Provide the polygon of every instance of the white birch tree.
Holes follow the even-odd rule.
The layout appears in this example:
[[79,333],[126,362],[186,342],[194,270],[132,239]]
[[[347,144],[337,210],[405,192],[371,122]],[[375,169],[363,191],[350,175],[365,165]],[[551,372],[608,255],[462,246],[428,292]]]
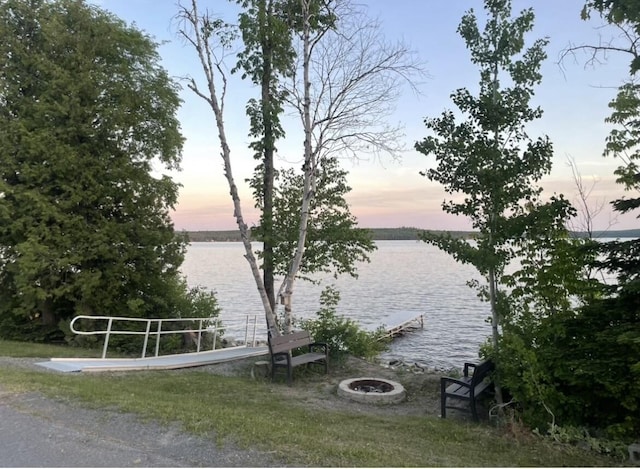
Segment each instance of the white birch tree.
[[180,22],[179,35],[196,50],[206,81],[202,85],[193,77],[189,79],[188,87],[208,104],[214,115],[216,128],[219,138],[225,176],[227,180],[234,208],[234,214],[245,251],[245,257],[248,262],[263,305],[267,325],[270,330],[277,330],[275,315],[266,292],[258,263],[251,247],[250,230],[244,219],[238,188],[233,175],[231,153],[225,129],[224,110],[228,79],[227,74],[223,65],[225,57],[229,52],[235,34],[229,26],[219,19],[213,17],[206,11],[200,14],[197,0],[191,0],[190,6],[181,6],[178,15]]
[[301,203],[298,241],[288,272],[281,285],[278,295],[285,308],[285,330],[290,330],[293,320],[292,297],[295,283],[305,251],[310,209],[315,196],[319,162],[331,156],[361,158],[363,154],[388,155],[397,159],[403,150],[401,127],[387,124],[403,85],[407,85],[415,91],[414,78],[423,74],[421,65],[407,46],[401,43],[393,44],[386,41],[381,33],[379,23],[368,18],[364,10],[354,7],[353,2],[336,0],[323,1],[313,0],[299,0],[299,16],[292,18],[298,38],[298,66],[285,89],[286,100],[299,116],[304,132],[303,195]]
[[[285,318],[284,331],[290,331],[293,321],[292,297],[295,284],[305,253],[310,212],[315,195],[321,159],[336,156],[361,157],[362,153],[398,157],[403,149],[401,127],[386,124],[403,84],[408,84],[415,91],[413,77],[422,73],[420,64],[404,44],[390,44],[381,37],[379,22],[367,20],[363,10],[353,8],[350,1],[322,0],[291,0],[281,12],[289,23],[291,34],[296,36],[298,66],[293,70],[291,79],[279,90],[299,116],[304,135],[303,191],[300,204],[298,238],[288,268],[277,296],[284,306]],[[205,13],[198,13],[197,0],[191,0],[190,7],[181,7],[179,15],[182,26],[179,33],[196,51],[205,76],[205,83],[201,86],[193,77],[189,82],[188,87],[208,103],[214,114],[225,171],[234,205],[234,212],[254,279],[262,300],[269,329],[274,333],[279,333],[276,315],[262,281],[258,263],[251,249],[250,232],[243,218],[238,190],[232,174],[231,154],[224,127],[224,101],[228,80],[222,63],[233,39],[227,25]]]

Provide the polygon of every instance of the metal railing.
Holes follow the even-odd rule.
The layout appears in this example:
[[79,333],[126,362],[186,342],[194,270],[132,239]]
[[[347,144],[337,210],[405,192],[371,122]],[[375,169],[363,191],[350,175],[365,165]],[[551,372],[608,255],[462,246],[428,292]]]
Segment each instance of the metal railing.
[[[163,335],[193,333],[197,333],[196,349],[199,353],[201,349],[203,332],[213,334],[211,350],[215,350],[216,342],[220,332],[225,330],[219,318],[180,318],[152,319],[110,316],[98,316],[78,315],[71,321],[70,328],[73,333],[80,335],[104,335],[104,342],[102,354],[102,359],[106,358],[110,337],[114,335],[144,335],[141,357],[145,359],[150,335],[156,337],[154,357],[159,357],[160,339]],[[251,316],[247,314],[245,322],[245,346],[256,347],[257,315]],[[87,322],[102,321],[107,321],[106,329],[98,330],[76,330],[75,323],[80,320],[84,321],[85,327]],[[124,330],[114,329],[114,322],[145,323],[145,331]],[[192,327],[183,329],[163,329],[163,324],[180,322],[197,323],[197,328]],[[248,339],[251,331],[251,340]]]

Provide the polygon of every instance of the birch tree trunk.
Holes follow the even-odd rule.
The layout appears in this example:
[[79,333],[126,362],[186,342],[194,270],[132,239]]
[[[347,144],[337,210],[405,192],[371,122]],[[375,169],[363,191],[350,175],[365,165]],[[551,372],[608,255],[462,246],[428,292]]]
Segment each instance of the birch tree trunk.
[[[499,330],[500,318],[497,302],[498,286],[496,275],[496,269],[495,264],[490,266],[488,274],[489,284],[490,301],[492,316],[492,342],[494,350],[497,356],[499,349],[499,340],[500,334]],[[496,60],[493,65],[492,100],[495,107],[498,103],[498,83],[499,74],[498,63]],[[490,217],[490,229],[489,233],[490,239],[490,244],[495,253],[494,238],[497,229],[496,222],[498,214],[494,205]],[[498,380],[494,380],[494,387],[496,402],[500,407],[503,403],[503,399],[501,386]],[[494,145],[499,148],[500,134],[499,128],[494,128]],[[494,50],[498,50],[498,38],[493,37]]]
[[312,125],[310,111],[311,106],[310,89],[311,85],[309,77],[310,57],[311,50],[310,39],[311,30],[309,0],[299,0],[302,8],[303,26],[302,36],[303,40],[303,76],[304,96],[303,103],[304,149],[304,177],[302,201],[300,215],[300,222],[296,250],[287,274],[280,289],[281,300],[284,305],[284,332],[290,332],[293,325],[293,319],[292,298],[295,279],[300,267],[304,253],[311,205],[314,195],[314,189],[316,177],[316,163],[312,149]]
[[[226,93],[227,81],[226,75],[210,41],[217,39],[216,33],[224,27],[220,21],[210,18],[209,13],[199,14],[196,0],[192,0],[190,10],[182,6],[178,16],[183,22],[183,26],[178,33],[196,50],[201,66],[206,78],[206,91],[199,88],[195,79],[191,78],[188,87],[197,95],[208,103],[214,115],[220,143],[225,176],[227,180],[234,208],[234,215],[241,237],[245,252],[244,256],[248,262],[263,305],[267,326],[272,333],[277,333],[276,319],[264,286],[261,273],[251,245],[249,229],[243,218],[241,203],[237,186],[234,179],[232,169],[231,151],[229,147],[224,124],[224,101]],[[220,47],[225,48],[224,36],[219,36]],[[217,83],[221,83],[222,91],[218,92]]]
[[396,159],[404,149],[401,128],[386,125],[385,117],[390,115],[401,86],[405,84],[417,92],[411,78],[423,75],[422,66],[403,43],[389,43],[384,40],[379,23],[368,19],[366,13],[353,2],[342,0],[299,0],[301,11],[300,43],[298,57],[302,64],[302,84],[296,72],[285,89],[288,104],[299,113],[304,131],[304,178],[297,246],[279,293],[279,298],[285,306],[285,330],[290,330],[293,312],[292,304],[293,286],[303,261],[311,209],[317,192],[317,181],[320,162],[329,157],[358,158],[361,154],[388,155]]

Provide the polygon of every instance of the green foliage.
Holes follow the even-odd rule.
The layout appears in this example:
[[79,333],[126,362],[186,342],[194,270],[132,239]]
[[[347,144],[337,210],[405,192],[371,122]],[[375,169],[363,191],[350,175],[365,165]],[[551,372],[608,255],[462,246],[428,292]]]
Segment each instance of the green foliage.
[[560,195],[545,203],[541,199],[542,190],[536,183],[551,170],[552,144],[546,136],[533,140],[527,132],[527,125],[542,116],[542,109],[529,107],[535,86],[541,82],[540,66],[545,57],[546,39],[539,39],[525,49],[525,35],[533,28],[534,14],[530,8],[511,20],[511,5],[509,0],[486,0],[485,5],[488,17],[483,33],[479,29],[473,9],[463,17],[458,29],[470,52],[472,62],[479,67],[480,83],[478,96],[473,96],[467,89],[459,89],[452,94],[452,101],[467,120],[459,123],[453,111],[445,111],[440,118],[425,119],[425,125],[434,134],[415,144],[416,151],[435,157],[437,165],[420,174],[443,185],[448,194],[465,197],[443,201],[444,212],[468,217],[479,234],[472,240],[454,238],[448,234],[426,232],[420,237],[450,254],[459,262],[472,264],[485,278],[486,284],[475,283],[481,298],[491,302],[494,347],[498,346],[499,326],[509,306],[506,302],[504,270],[530,242],[550,228],[561,224],[572,212],[571,205]]
[[543,318],[561,312],[573,310],[575,306],[583,304],[594,298],[600,297],[603,293],[602,286],[584,266],[593,262],[597,255],[598,243],[589,239],[580,239],[570,238],[560,218],[541,225],[544,230],[539,232],[529,232],[527,240],[521,243],[517,251],[519,263],[518,269],[510,275],[505,275],[502,280],[510,290],[508,297],[510,302],[509,309],[505,317],[505,322],[512,323],[528,322],[535,325]]
[[[614,172],[618,176],[617,182],[623,185],[626,191],[637,191],[640,187],[638,176],[640,172],[637,161],[640,157],[640,151],[637,146],[640,141],[640,85],[633,83],[627,83],[619,88],[617,96],[610,102],[609,106],[612,110],[612,114],[604,121],[615,126],[607,138],[604,155],[618,157],[622,163]],[[640,205],[639,198],[628,200],[624,198],[613,202],[615,208],[622,213],[635,209]]]
[[[447,111],[439,118],[425,120],[425,125],[435,133],[416,144],[416,149],[426,155],[434,155],[438,166],[422,173],[431,180],[442,183],[449,194],[461,193],[466,195],[464,202],[444,201],[443,210],[449,213],[468,216],[480,234],[474,244],[444,236],[425,234],[423,238],[456,256],[459,261],[472,263],[482,274],[492,269],[499,272],[513,255],[510,243],[521,236],[536,219],[530,205],[537,203],[541,189],[532,184],[551,170],[552,147],[547,137],[531,140],[525,131],[525,124],[541,116],[541,108],[529,109],[529,102],[533,94],[533,86],[540,82],[539,67],[546,55],[543,50],[547,40],[539,40],[523,53],[524,35],[533,26],[533,11],[527,10],[510,22],[510,1],[488,1],[486,7],[490,14],[484,33],[480,33],[472,11],[463,18],[458,30],[466,41],[474,62],[480,66],[480,95],[474,98],[466,89],[457,90],[452,96],[453,102],[469,120],[458,124],[453,112]],[[500,88],[500,79],[510,82],[513,86]]]
[[251,81],[262,89],[259,101],[253,98],[247,103],[246,112],[250,122],[250,137],[256,139],[248,145],[254,152],[254,158],[261,160],[256,173],[262,174],[262,180],[254,189],[254,199],[262,207],[260,224],[261,238],[263,242],[263,280],[266,293],[273,310],[275,303],[274,272],[273,206],[275,170],[274,165],[275,144],[277,140],[284,137],[285,133],[280,121],[285,97],[280,81],[283,77],[291,76],[295,54],[292,45],[292,32],[288,27],[287,18],[283,11],[286,7],[282,0],[238,0],[243,9],[239,16],[239,26],[245,47],[238,55],[238,62],[233,71],[243,70],[242,79],[250,77]]
[[20,327],[43,325],[56,329],[59,321],[80,314],[148,316],[171,317],[172,296],[186,244],[184,238],[175,235],[168,211],[176,204],[179,185],[165,175],[155,176],[152,172],[179,168],[183,140],[176,115],[179,106],[178,87],[161,66],[155,43],[143,33],[96,7],[72,0],[8,0],[0,3],[0,190],[0,319]]
[[567,424],[605,429],[611,438],[632,438],[640,432],[640,306],[637,294],[622,294],[617,297],[595,301],[578,310],[577,314],[563,314],[550,320],[543,330],[546,334],[540,338],[540,347],[544,354],[543,358],[558,391],[567,397],[562,410]]
[[[308,224],[305,250],[300,270],[300,276],[306,278],[315,273],[348,274],[357,278],[357,263],[369,261],[368,254],[377,248],[368,230],[357,228],[356,218],[351,215],[348,204],[344,197],[351,189],[346,182],[346,172],[339,167],[339,162],[334,158],[325,158],[319,166],[315,193],[310,208],[310,216]],[[274,243],[273,255],[276,274],[286,276],[297,245],[300,220],[299,214],[303,193],[303,176],[291,169],[279,172],[276,179],[277,183],[274,205],[273,235]],[[253,232],[259,239],[260,227]],[[254,178],[252,185],[259,184],[259,179]]]
[[0,317],[0,338],[7,340],[24,341],[40,343],[50,343],[63,344],[65,339],[64,331],[57,325],[43,325],[40,318],[28,318],[18,314],[7,314]]
[[[524,422],[534,428],[553,429],[554,425],[583,427],[605,432],[606,437],[627,441],[640,431],[640,306],[637,293],[630,294],[624,290],[618,296],[609,298],[603,295],[603,288],[588,279],[583,279],[577,266],[584,265],[577,256],[570,260],[561,253],[568,246],[575,248],[575,244],[560,239],[558,249],[543,254],[550,263],[545,269],[542,265],[531,288],[516,287],[510,298],[511,314],[505,318],[497,359],[500,364],[498,371],[500,381],[518,403]],[[585,251],[570,249],[573,255]],[[566,284],[566,291],[556,288]]]
[[[276,175],[274,159],[276,141],[286,136],[280,120],[287,94],[281,81],[294,75],[296,54],[293,44],[293,36],[303,28],[302,17],[302,6],[299,2],[290,0],[236,0],[243,9],[239,16],[239,27],[245,47],[238,55],[238,61],[233,71],[242,70],[242,79],[249,78],[255,85],[260,86],[260,99],[251,98],[245,108],[250,122],[250,137],[256,139],[248,145],[254,152],[254,158],[261,160],[256,169],[253,182],[254,198],[261,209],[261,218],[259,226],[254,228],[254,233],[264,243],[261,254],[265,290],[273,309],[275,305],[274,276],[277,262],[274,251],[278,242],[274,222],[274,182]],[[312,29],[325,28],[333,22],[333,17],[323,11],[328,5],[318,0],[311,0],[306,5],[310,10],[310,25]]]
[[640,391],[636,368],[640,351],[633,339],[640,337],[637,302],[628,297],[626,302],[605,297],[606,288],[593,278],[586,276],[583,266],[593,264],[599,252],[599,244],[589,240],[570,239],[558,219],[543,232],[529,233],[528,241],[518,253],[521,259],[520,269],[505,278],[510,291],[506,298],[508,306],[503,317],[503,329],[496,356],[500,381],[517,403],[523,421],[532,427],[544,430],[557,426],[576,426],[604,430],[609,438],[628,438],[638,431],[638,414]]
[[[637,194],[640,189],[640,169],[637,164],[640,159],[640,151],[638,145],[640,141],[640,86],[634,83],[628,83],[620,87],[617,97],[609,105],[613,112],[606,122],[615,125],[607,139],[604,155],[618,157],[622,163],[616,170],[617,182],[623,186],[626,191]],[[640,288],[640,239],[631,239],[623,242],[619,241],[610,242],[603,245],[601,251],[605,260],[595,262],[596,266],[606,269],[617,274],[617,283],[613,289],[618,292],[626,290],[624,294],[637,293]],[[623,197],[612,202],[614,209],[621,213],[627,213],[640,208],[640,197]]]
[[388,341],[384,339],[381,331],[371,333],[361,329],[357,322],[337,315],[337,308],[340,298],[339,292],[332,287],[326,287],[321,294],[321,309],[316,313],[317,319],[307,319],[299,321],[299,328],[310,331],[315,341],[328,343],[330,357],[340,360],[349,355],[365,358],[373,358],[387,349]]
[[[568,239],[557,219],[547,230],[528,233],[526,244],[520,246],[521,267],[515,274],[505,277],[510,289],[498,355],[500,380],[517,402],[524,421],[531,426],[544,429],[557,441],[577,441],[601,452],[620,451],[599,436],[630,442],[640,432],[640,328],[638,295],[639,291],[640,253],[638,240],[607,243]],[[623,86],[610,106],[614,111],[607,122],[616,126],[607,139],[605,154],[620,158],[623,164],[615,171],[619,181],[628,190],[638,190],[637,145],[640,137],[638,122],[640,100],[638,87],[631,83]],[[625,0],[588,1],[584,14],[591,8],[601,12],[610,22],[619,23],[629,21],[637,26],[637,15]],[[616,273],[618,282],[613,285],[602,285],[591,275],[595,268]],[[640,207],[639,198],[623,198],[613,202],[614,208],[622,213]],[[637,57],[632,64],[632,75],[638,68]]]
[[291,76],[295,54],[292,45],[291,31],[289,30],[286,17],[283,13],[284,4],[283,0],[237,0],[243,9],[239,16],[239,26],[245,49],[238,54],[238,61],[233,71],[242,71],[242,79],[250,78],[253,83],[262,87],[260,100],[250,99],[246,108],[250,123],[250,136],[258,139],[250,143],[250,147],[255,151],[255,158],[260,159],[269,151],[273,153],[276,140],[285,136],[279,117],[283,110],[283,102],[285,97],[278,82],[282,77]]
[[588,429],[568,426],[561,427],[557,426],[553,426],[547,433],[542,435],[547,437],[559,443],[585,447],[596,453],[607,455],[620,461],[625,461],[628,457],[628,452],[627,445],[615,440],[600,438],[591,435]]
[[[629,81],[620,87],[617,95],[608,106],[612,109],[611,116],[605,120],[614,127],[607,138],[604,155],[618,158],[622,162],[615,172],[618,177],[617,181],[629,192],[637,192],[640,188],[640,170],[638,163],[640,152],[638,145],[640,141],[640,86],[633,80],[640,67],[640,59],[637,53],[636,42],[640,32],[640,10],[635,0],[588,0],[583,11],[583,17],[588,17],[591,10],[597,11],[610,23],[623,28],[630,33],[623,36],[629,41],[628,47],[605,47],[601,49],[629,53],[631,57]],[[602,250],[605,260],[594,264],[617,274],[619,280],[612,291],[625,295],[638,291],[640,282],[640,239],[623,242],[614,242],[605,244]],[[623,197],[612,202],[614,210],[625,213],[640,209],[640,197]]]

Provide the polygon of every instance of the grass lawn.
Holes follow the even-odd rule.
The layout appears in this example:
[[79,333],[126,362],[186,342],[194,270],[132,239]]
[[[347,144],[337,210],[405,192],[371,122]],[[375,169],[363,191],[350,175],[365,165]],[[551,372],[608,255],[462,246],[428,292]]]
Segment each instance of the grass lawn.
[[[431,416],[384,415],[314,407],[305,404],[304,387],[315,387],[323,377],[296,380],[293,386],[304,392],[291,396],[286,385],[248,378],[216,375],[198,368],[186,370],[115,373],[89,373],[67,374],[4,365],[0,370],[0,382],[3,390],[16,393],[38,391],[50,397],[80,401],[86,406],[115,408],[164,422],[180,422],[186,431],[203,436],[214,434],[218,445],[229,439],[242,446],[276,452],[275,456],[294,466],[468,466],[612,466],[624,463],[573,447],[553,443],[524,432],[516,433],[454,419],[445,420]],[[78,349],[0,341],[0,356],[27,357],[48,357],[81,356]],[[98,356],[99,352],[89,351],[88,356]]]

